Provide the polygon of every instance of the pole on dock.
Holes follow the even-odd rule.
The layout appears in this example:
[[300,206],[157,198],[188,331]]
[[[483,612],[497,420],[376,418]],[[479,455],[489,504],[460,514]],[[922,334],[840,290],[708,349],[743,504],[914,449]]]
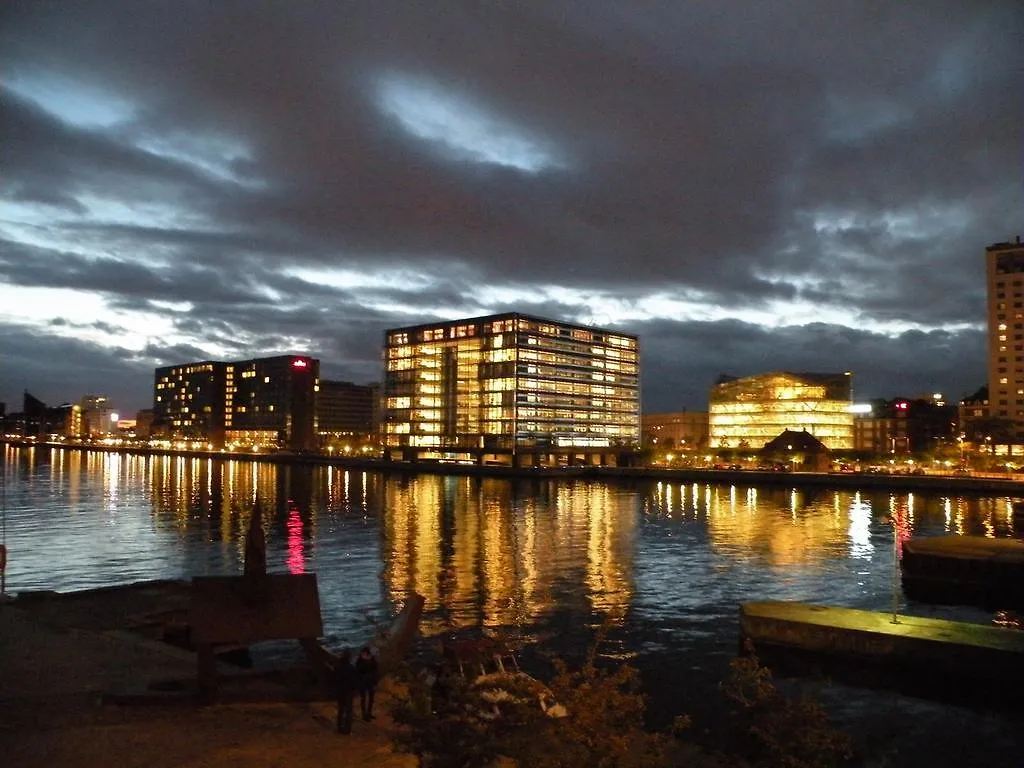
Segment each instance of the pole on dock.
[[894,514],[891,518],[893,533],[893,547],[892,554],[893,558],[892,581],[892,624],[898,624],[899,591],[899,530],[898,517]]

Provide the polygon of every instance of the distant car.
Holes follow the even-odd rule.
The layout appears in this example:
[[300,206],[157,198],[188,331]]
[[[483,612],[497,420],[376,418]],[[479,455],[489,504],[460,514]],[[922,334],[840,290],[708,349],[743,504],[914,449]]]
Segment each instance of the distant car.
[[741,470],[745,467],[739,464],[730,464],[728,467],[729,470]]
[[926,471],[921,467],[914,467],[910,472],[910,474],[915,475],[927,475]]
[[958,467],[954,470],[954,474],[959,475],[970,475],[970,469],[963,467]]

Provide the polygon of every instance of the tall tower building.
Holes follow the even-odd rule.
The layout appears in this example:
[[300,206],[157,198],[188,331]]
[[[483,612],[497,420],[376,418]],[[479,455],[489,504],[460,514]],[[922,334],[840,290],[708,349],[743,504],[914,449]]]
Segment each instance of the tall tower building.
[[1004,422],[1006,434],[992,436],[996,441],[1012,440],[1019,443],[1024,437],[1024,247],[1018,235],[1015,242],[996,243],[986,248],[988,315],[988,372],[990,416],[995,423]]

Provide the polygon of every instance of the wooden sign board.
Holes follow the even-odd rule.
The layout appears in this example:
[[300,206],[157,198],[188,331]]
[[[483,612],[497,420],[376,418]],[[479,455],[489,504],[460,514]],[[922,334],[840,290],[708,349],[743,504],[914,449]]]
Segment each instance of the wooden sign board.
[[270,640],[321,637],[323,632],[316,574],[266,574],[254,578],[243,576],[217,577],[193,577],[188,616],[192,644],[246,644]]

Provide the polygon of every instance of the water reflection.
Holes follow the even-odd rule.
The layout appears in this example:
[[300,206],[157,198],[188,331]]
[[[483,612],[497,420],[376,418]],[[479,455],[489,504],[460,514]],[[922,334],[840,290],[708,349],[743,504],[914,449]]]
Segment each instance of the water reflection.
[[[423,634],[513,629],[563,655],[586,648],[598,623],[611,625],[606,654],[631,654],[650,682],[657,705],[671,712],[691,711],[690,704],[713,695],[736,649],[738,602],[755,599],[793,599],[886,611],[893,605],[893,522],[898,537],[947,534],[1005,537],[1022,534],[1007,497],[958,497],[677,483],[614,485],[593,482],[401,476],[329,467],[305,468],[251,462],[122,455],[4,446],[2,471],[9,591],[79,589],[147,579],[241,573],[249,518],[258,508],[266,535],[268,568],[278,572],[316,572],[328,642],[340,645],[365,641],[368,617],[377,622],[394,611],[411,589],[427,597]],[[1020,626],[1015,614],[902,603],[905,612]]]
[[[1016,536],[1010,500],[1002,497],[968,498],[667,483],[632,489],[596,483],[547,481],[517,482],[496,479],[385,476],[330,467],[305,468],[250,462],[160,456],[149,457],[5,446],[4,455],[5,502],[17,508],[18,528],[9,534],[20,538],[22,528],[39,533],[39,515],[46,515],[57,538],[77,532],[94,541],[111,528],[156,538],[191,561],[204,560],[203,570],[229,570],[239,564],[249,517],[258,505],[269,540],[277,544],[283,568],[296,572],[322,566],[336,548],[348,549],[354,521],[376,532],[376,551],[385,599],[398,604],[410,589],[422,593],[441,628],[529,624],[569,600],[584,599],[586,611],[622,622],[637,592],[635,553],[645,537],[656,541],[697,531],[702,551],[727,565],[748,564],[775,572],[814,571],[838,560],[871,562],[886,557],[893,523],[901,542],[912,535],[949,533],[993,537]],[[59,588],[76,581],[51,560],[36,563],[34,581]],[[117,580],[118,573],[100,568],[93,580]]]

